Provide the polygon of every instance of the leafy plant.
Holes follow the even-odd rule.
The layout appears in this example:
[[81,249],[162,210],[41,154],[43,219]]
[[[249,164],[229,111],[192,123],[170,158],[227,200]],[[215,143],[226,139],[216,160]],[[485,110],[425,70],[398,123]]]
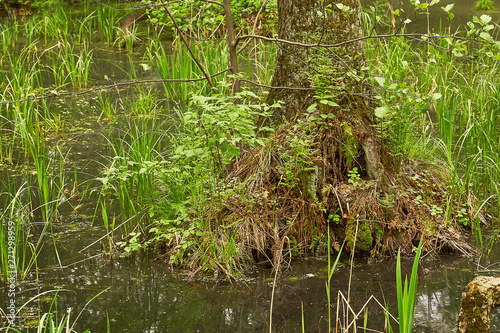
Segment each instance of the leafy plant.
[[348,178],[349,178],[348,182],[354,186],[355,188],[361,185],[360,179],[361,179],[359,174],[358,171],[357,167],[354,167],[354,168],[348,171]]

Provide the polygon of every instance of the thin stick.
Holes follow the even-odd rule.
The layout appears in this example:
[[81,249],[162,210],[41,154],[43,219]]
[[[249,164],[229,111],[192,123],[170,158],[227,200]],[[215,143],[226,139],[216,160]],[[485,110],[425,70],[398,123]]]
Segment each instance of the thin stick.
[[[177,82],[194,82],[206,80],[205,76],[200,78],[186,79],[158,79],[140,80],[120,82],[110,85],[97,87],[89,89],[84,91],[72,92],[55,92],[48,94],[33,97],[22,99],[10,101],[0,101],[0,105],[3,104],[17,103],[34,100],[37,100],[55,97],[74,96],[82,95],[87,94],[94,92],[98,92],[115,88],[118,89],[118,87],[147,83]],[[209,76],[214,77],[229,71],[229,69],[226,69]]]
[[163,7],[170,18],[184,44],[188,50],[188,51],[198,67],[201,70],[212,89],[216,90],[215,89],[215,87],[212,82],[210,74],[205,69],[198,60],[196,56],[194,54],[190,46],[184,36],[183,31],[182,31],[177,23],[166,5],[163,6]]
[[[229,48],[229,58],[230,68],[233,75],[238,76],[238,70],[237,53],[234,27],[230,5],[230,0],[223,0],[223,4],[225,15],[226,20],[227,40]],[[233,88],[233,94],[240,92],[240,83],[239,78],[236,77],[234,81]],[[237,105],[239,101],[237,99],[236,103]]]
[[279,260],[276,268],[275,273],[273,284],[271,300],[270,309],[269,329],[269,333],[272,333],[272,324],[273,306],[274,298],[276,282],[277,281],[277,277],[281,260]]

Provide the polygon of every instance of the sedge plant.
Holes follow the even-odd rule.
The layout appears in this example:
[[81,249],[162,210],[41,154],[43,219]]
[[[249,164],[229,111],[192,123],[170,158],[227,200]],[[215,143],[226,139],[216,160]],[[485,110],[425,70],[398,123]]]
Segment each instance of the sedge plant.
[[396,271],[397,298],[398,304],[399,326],[399,333],[411,333],[413,328],[413,322],[417,292],[418,272],[418,267],[421,249],[422,247],[422,238],[416,252],[409,283],[408,282],[408,278],[406,275],[403,284],[402,280],[400,251],[398,251]]
[[343,248],[344,244],[343,243],[332,266],[331,263],[331,245],[330,228],[328,224],[328,239],[327,243],[328,245],[328,265],[327,269],[328,273],[326,284],[326,290],[328,306],[328,332],[332,332],[332,326],[331,305],[331,280],[339,261]]

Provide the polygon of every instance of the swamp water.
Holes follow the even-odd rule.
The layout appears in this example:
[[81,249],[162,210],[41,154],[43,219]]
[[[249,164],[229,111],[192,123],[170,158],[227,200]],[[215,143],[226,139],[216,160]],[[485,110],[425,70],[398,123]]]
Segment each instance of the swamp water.
[[[101,242],[97,241],[106,233],[99,218],[93,219],[95,198],[91,197],[77,211],[61,206],[59,222],[54,224],[54,234],[57,244],[57,256],[52,241],[48,237],[38,259],[38,272],[32,270],[24,281],[18,281],[15,301],[18,308],[33,297],[42,294],[39,298],[29,302],[21,312],[18,322],[29,327],[34,324],[39,312],[57,308],[60,317],[71,309],[71,322],[83,310],[74,327],[77,331],[106,332],[109,326],[111,332],[269,332],[270,308],[273,291],[273,274],[269,269],[259,267],[250,272],[248,281],[231,284],[186,280],[183,275],[172,271],[163,260],[154,260],[153,254],[137,253],[128,257],[109,259],[102,255]],[[495,263],[500,260],[500,247],[496,245],[486,258],[464,258],[457,256],[444,256],[422,259],[419,272],[418,294],[415,317],[415,332],[454,332],[463,288],[485,267],[496,269]],[[274,332],[301,332],[303,323],[305,332],[326,332],[328,314],[325,288],[326,274],[326,259],[309,259],[293,263],[276,282],[273,301],[272,327]],[[95,106],[96,100],[90,96],[77,97],[50,100],[52,109],[60,114],[64,125],[61,138],[53,138],[54,145],[58,140],[68,140],[63,146],[68,155],[66,159],[76,164],[79,184],[99,177],[99,171],[105,161],[102,157],[108,154],[107,141],[101,133],[120,132],[120,125],[102,119],[101,110]],[[352,269],[348,258],[342,258],[342,262],[332,279],[333,318],[336,313],[337,289],[350,298],[350,305],[356,313],[373,294],[382,304],[384,299],[393,315],[397,314],[395,271],[395,261],[371,262],[355,259]],[[95,64],[91,73],[95,85],[104,85],[129,79],[127,73],[131,71],[130,58],[126,51],[103,47],[97,48],[93,55]],[[380,306],[372,300],[368,308],[368,327],[383,330],[384,316]],[[133,58],[138,77],[142,79],[159,78],[155,71],[140,65],[145,62],[141,55],[135,54]],[[132,88],[112,97],[116,105],[135,97],[137,92]],[[10,166],[2,166],[1,177],[4,182],[13,175],[26,173],[17,171]],[[0,288],[0,308],[5,309],[9,300],[7,285]],[[494,312],[492,320],[492,332],[500,330],[500,314]],[[403,261],[403,269],[408,275],[411,270],[411,261]],[[470,14],[470,3],[466,3],[457,10]],[[34,179],[19,177],[19,186],[26,181],[33,183]],[[161,85],[151,85],[151,92],[161,91]],[[76,182],[70,169],[67,183]],[[362,326],[363,311],[357,324]],[[2,317],[2,325],[6,325],[6,319]],[[22,159],[19,155],[14,161]]]

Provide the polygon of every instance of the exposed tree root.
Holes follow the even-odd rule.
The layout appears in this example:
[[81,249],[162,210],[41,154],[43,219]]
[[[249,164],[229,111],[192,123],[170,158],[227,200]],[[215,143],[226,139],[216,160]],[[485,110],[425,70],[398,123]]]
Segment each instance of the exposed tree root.
[[[403,254],[410,254],[423,236],[422,254],[450,252],[468,256],[476,252],[469,242],[471,221],[476,212],[475,198],[451,197],[449,173],[443,164],[418,161],[401,162],[398,173],[393,171],[391,157],[382,155],[382,161],[376,163],[376,179],[366,171],[366,151],[361,143],[364,135],[354,122],[341,121],[337,118],[325,120],[318,121],[295,120],[265,140],[265,146],[245,150],[226,178],[226,191],[219,196],[215,195],[209,208],[205,206],[201,218],[208,231],[196,239],[197,246],[182,261],[182,266],[188,268],[191,275],[207,272],[232,278],[252,263],[268,261],[275,267],[295,256],[306,256],[325,253],[328,239],[327,231],[329,226],[332,247],[338,251],[343,242],[348,251],[355,249],[356,255],[376,258],[396,255],[399,248]],[[172,250],[176,246],[170,240],[166,247]]]
[[[476,250],[470,245],[463,226],[470,223],[470,218],[475,212],[475,198],[468,198],[468,202],[450,201],[449,178],[445,167],[438,164],[428,164],[416,161],[403,163],[398,174],[392,175],[380,168],[384,176],[376,180],[370,178],[362,163],[365,157],[362,147],[353,140],[352,125],[331,120],[309,131],[306,122],[294,122],[276,133],[267,142],[266,146],[246,151],[234,165],[227,179],[231,194],[224,199],[216,214],[212,211],[210,215],[214,225],[219,225],[220,231],[232,234],[245,257],[255,261],[268,260],[276,267],[278,262],[295,254],[309,255],[323,250],[327,240],[327,224],[330,224],[332,244],[337,250],[343,241],[351,251],[356,236],[356,253],[374,257],[395,255],[400,248],[403,253],[410,254],[423,236],[423,253],[452,252],[471,256]],[[359,169],[358,173],[352,171],[355,166]]]

